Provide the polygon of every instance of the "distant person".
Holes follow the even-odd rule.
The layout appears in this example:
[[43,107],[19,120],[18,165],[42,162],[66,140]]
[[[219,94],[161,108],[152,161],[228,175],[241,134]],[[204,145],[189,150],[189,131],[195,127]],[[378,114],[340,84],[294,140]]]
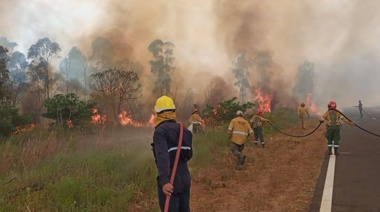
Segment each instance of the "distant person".
[[363,106],[361,100],[359,100],[359,105],[358,106],[360,114],[360,117],[363,118]]
[[[336,110],[337,105],[335,101],[330,101],[328,104],[328,111],[319,119],[322,124],[325,120],[326,122],[326,128],[327,126],[326,136],[328,143],[327,145],[328,149],[328,154],[332,156],[332,147],[334,147],[334,149],[335,155],[339,155],[338,148],[339,150],[339,142],[341,138],[340,135],[340,124],[341,126],[340,120],[342,120],[352,126],[355,126],[355,123],[351,121],[344,117],[341,113]],[[333,143],[334,140],[334,145]]]
[[306,108],[304,103],[300,103],[302,104],[297,108],[297,113],[301,121],[301,123],[302,129],[306,129],[305,127],[306,117],[310,117],[309,113],[307,108]]
[[249,135],[252,139],[253,137],[253,132],[251,127],[247,120],[245,120],[243,116],[243,112],[239,110],[239,111],[236,112],[236,118],[232,119],[228,127],[227,134],[230,141],[230,149],[233,154],[237,159],[236,164],[236,169],[240,169],[244,164],[246,159],[246,154],[245,156],[242,152],[244,149],[244,145],[247,138]]
[[202,118],[200,117],[198,109],[194,109],[194,110],[191,115],[189,119],[189,121],[192,125],[192,130],[193,134],[197,134],[201,132],[202,131],[201,126]]
[[176,121],[175,105],[172,99],[167,96],[163,96],[158,98],[155,105],[155,110],[157,114],[154,120],[154,127],[155,127],[152,146],[155,160],[158,171],[157,183],[158,187],[158,198],[161,211],[164,211],[166,198],[170,198],[169,211],[178,211],[190,212],[190,190],[191,180],[187,162],[193,157],[192,140],[192,133],[187,128],[183,127],[183,134],[182,145],[180,151],[180,155],[173,184],[170,180],[178,146],[180,126]]
[[263,122],[270,122],[270,120],[265,118],[262,116],[263,112],[259,109],[258,109],[255,115],[250,119],[251,126],[254,132],[254,143],[257,147],[258,143],[259,139],[260,140],[262,148],[265,148],[265,143],[264,139],[263,130],[262,128]]

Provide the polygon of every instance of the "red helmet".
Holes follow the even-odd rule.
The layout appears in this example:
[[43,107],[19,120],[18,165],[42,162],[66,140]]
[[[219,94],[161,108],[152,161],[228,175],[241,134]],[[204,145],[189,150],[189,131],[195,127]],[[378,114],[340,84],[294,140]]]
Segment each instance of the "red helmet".
[[328,108],[331,109],[336,109],[337,105],[335,101],[330,101],[328,104]]
[[257,109],[257,113],[255,114],[259,115],[263,115],[261,114],[263,113],[261,109]]
[[198,113],[198,109],[194,109],[192,113],[192,114],[197,113]]

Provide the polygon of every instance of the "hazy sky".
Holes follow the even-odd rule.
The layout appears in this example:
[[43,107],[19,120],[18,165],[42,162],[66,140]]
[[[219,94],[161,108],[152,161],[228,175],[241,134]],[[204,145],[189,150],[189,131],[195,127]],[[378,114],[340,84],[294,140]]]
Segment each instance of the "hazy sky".
[[[151,58],[147,48],[150,42],[157,38],[173,42],[176,46],[174,51],[177,70],[182,72],[182,80],[186,79],[187,85],[196,83],[197,92],[201,95],[208,79],[215,75],[223,76],[227,82],[235,82],[231,78],[231,63],[234,53],[239,49],[244,48],[252,58],[257,51],[270,51],[274,62],[281,67],[282,72],[275,73],[290,92],[292,88],[297,68],[306,60],[314,63],[316,78],[314,95],[316,102],[324,107],[329,100],[336,100],[339,106],[356,105],[360,98],[364,105],[380,105],[380,72],[377,68],[380,64],[380,44],[378,40],[380,33],[380,2],[375,0],[297,0],[268,1],[256,0],[229,1],[225,0],[179,0],[175,1],[163,0],[150,1],[136,0],[34,0],[27,1],[15,0],[0,0],[0,12],[2,16],[0,23],[0,35],[20,45],[15,49],[26,53],[27,49],[40,38],[47,37],[59,43],[66,53],[72,46],[77,46],[87,54],[91,54],[91,42],[98,36],[108,37],[117,47],[119,54],[133,55],[133,59],[144,65],[149,74],[148,62]],[[131,46],[133,51],[126,54],[124,46]],[[204,80],[204,84],[199,84],[200,79]],[[276,88],[275,84],[271,87]]]

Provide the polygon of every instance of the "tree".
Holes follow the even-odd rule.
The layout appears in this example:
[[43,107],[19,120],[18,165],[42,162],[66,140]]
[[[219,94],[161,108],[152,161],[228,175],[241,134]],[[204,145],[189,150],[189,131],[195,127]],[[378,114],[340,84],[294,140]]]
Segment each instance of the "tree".
[[263,52],[258,52],[253,61],[253,62],[256,66],[258,72],[257,81],[257,86],[260,88],[269,86],[271,82],[270,81],[270,75],[268,70],[273,64],[273,62],[272,57],[270,53],[266,51],[261,51]]
[[7,86],[11,96],[11,102],[12,106],[16,107],[20,105],[21,101],[25,94],[27,90],[29,84],[27,80],[27,77],[26,72],[29,65],[28,61],[26,59],[25,55],[17,51],[11,55],[11,57],[9,63],[9,82]]
[[19,113],[18,109],[10,105],[5,104],[0,106],[0,136],[4,138],[12,134],[13,133],[17,132],[18,129],[23,128],[27,125],[31,123],[31,118],[25,115],[19,115]]
[[27,58],[32,60],[29,66],[29,74],[33,82],[37,83],[38,87],[42,89],[43,93],[41,97],[39,94],[40,100],[43,100],[50,97],[51,90],[53,86],[54,82],[54,75],[53,68],[54,70],[53,60],[59,56],[61,49],[59,44],[50,40],[50,39],[45,37],[45,38],[39,40],[29,48]]
[[247,103],[240,104],[240,102],[236,102],[237,98],[238,97],[233,97],[232,99],[221,102],[215,107],[213,107],[208,104],[207,104],[205,109],[202,111],[202,115],[205,119],[206,123],[214,126],[218,126],[222,124],[227,123],[232,120],[236,115],[236,111],[240,110],[244,112],[248,109],[253,107],[256,104],[249,102],[245,102]]
[[107,38],[101,37],[97,37],[92,43],[92,48],[93,52],[91,56],[89,58],[91,65],[97,70],[101,70],[108,69],[112,67],[113,61],[115,54],[115,52],[111,43]]
[[49,118],[55,120],[57,124],[61,125],[66,128],[70,122],[75,126],[83,121],[90,121],[92,113],[92,109],[96,103],[87,103],[83,101],[80,101],[77,95],[73,93],[69,93],[65,95],[61,94],[56,94],[53,98],[49,98],[44,101],[44,105],[47,110],[47,112],[43,114],[44,117]]
[[7,49],[11,52],[13,52],[14,46],[15,48],[18,44],[17,43],[8,41],[8,39],[4,37],[0,37],[0,46],[2,46]]
[[8,64],[10,57],[8,53],[9,52],[8,49],[7,49],[2,46],[0,46],[0,100],[3,101],[6,93],[4,86],[4,85],[9,79],[9,75]]
[[[70,83],[72,85],[74,84],[69,82],[72,82],[75,80],[81,82],[83,82],[83,86],[85,90],[86,88],[87,78],[86,74],[87,64],[86,59],[82,52],[76,47],[73,47],[69,52],[67,56],[60,62],[60,72],[65,76],[66,84],[66,93],[72,92],[69,87]],[[75,81],[74,85],[78,85]],[[78,90],[78,86],[76,86],[76,90]]]
[[[141,96],[142,86],[139,81],[139,77],[137,73],[132,69],[127,71],[115,68],[96,73],[91,75],[94,81],[90,86],[95,92],[91,95],[96,99],[98,99],[103,108],[111,107],[109,113],[111,113],[115,120],[117,120],[117,116],[121,111],[123,107],[134,102],[138,102],[138,98]],[[107,109],[103,109],[103,111],[107,111]]]
[[306,61],[301,65],[299,67],[296,76],[296,83],[294,87],[293,86],[293,91],[296,96],[301,99],[306,99],[307,95],[313,92],[314,82],[314,64],[310,62]]
[[171,95],[171,76],[175,68],[173,65],[174,61],[173,52],[174,44],[170,42],[164,42],[159,39],[155,39],[148,47],[148,50],[153,54],[154,60],[150,60],[149,62],[151,66],[151,71],[156,77],[155,88],[154,90],[159,92],[158,95]]
[[233,63],[233,67],[232,71],[236,78],[237,78],[237,82],[233,84],[239,88],[239,93],[242,102],[245,102],[245,98],[248,92],[245,90],[250,88],[250,84],[247,77],[248,75],[248,62],[246,58],[245,59],[246,52],[244,49],[240,49],[234,59]]

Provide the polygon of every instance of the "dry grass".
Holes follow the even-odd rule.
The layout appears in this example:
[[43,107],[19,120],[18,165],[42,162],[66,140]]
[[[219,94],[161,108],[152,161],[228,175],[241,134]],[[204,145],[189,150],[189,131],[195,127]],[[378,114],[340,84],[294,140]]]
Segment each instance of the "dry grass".
[[[206,169],[199,172],[193,177],[191,205],[193,211],[269,211],[273,212],[282,211],[308,211],[311,201],[316,183],[324,157],[326,145],[325,140],[322,135],[323,126],[311,136],[301,139],[288,137],[278,133],[271,136],[266,136],[266,148],[256,147],[252,145],[246,147],[244,151],[248,158],[245,166],[243,170],[234,170],[235,159],[226,147],[224,151],[218,156],[218,160]],[[296,129],[290,129],[289,133],[297,135],[304,134],[305,131]],[[311,122],[309,129],[315,128]],[[313,122],[317,125],[317,121]]]

